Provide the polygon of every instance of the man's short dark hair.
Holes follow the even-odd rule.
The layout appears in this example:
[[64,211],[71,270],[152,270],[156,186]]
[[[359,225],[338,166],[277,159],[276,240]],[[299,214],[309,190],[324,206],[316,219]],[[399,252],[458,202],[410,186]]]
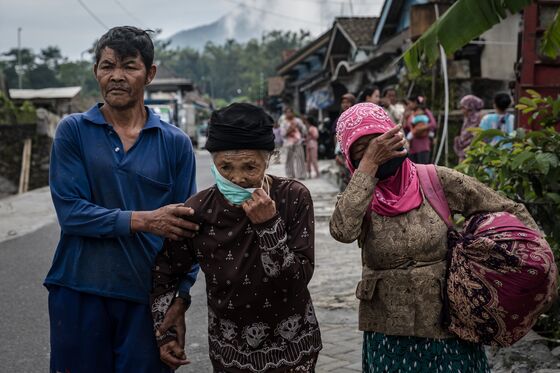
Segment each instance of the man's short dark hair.
[[151,38],[147,31],[131,26],[121,26],[112,28],[100,38],[95,47],[95,53],[96,63],[99,63],[102,52],[105,48],[109,48],[115,51],[116,55],[121,59],[128,57],[133,57],[140,56],[147,70],[152,66],[154,59],[154,46]]
[[382,96],[383,97],[387,97],[385,96],[389,93],[387,92],[394,91],[396,94],[396,90],[395,86],[389,85],[391,86],[387,86],[383,89]]
[[494,96],[494,103],[497,109],[504,111],[510,107],[512,101],[510,95],[506,93],[499,93]]

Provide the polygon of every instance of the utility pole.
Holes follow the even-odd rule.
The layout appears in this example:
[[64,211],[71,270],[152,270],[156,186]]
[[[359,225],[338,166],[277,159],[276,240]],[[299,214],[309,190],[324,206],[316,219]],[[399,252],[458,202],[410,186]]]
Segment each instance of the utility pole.
[[260,75],[260,91],[259,93],[261,102],[261,106],[265,107],[264,106],[264,74],[261,70]]
[[22,90],[22,78],[23,72],[21,64],[21,34],[22,28],[18,26],[18,66],[17,70],[18,78],[18,88]]

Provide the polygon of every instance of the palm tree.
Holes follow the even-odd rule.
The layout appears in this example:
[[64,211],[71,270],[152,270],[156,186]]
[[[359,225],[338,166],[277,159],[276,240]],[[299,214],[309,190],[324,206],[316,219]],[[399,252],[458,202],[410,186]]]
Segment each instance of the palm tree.
[[[532,0],[458,0],[404,53],[403,57],[409,72],[415,75],[419,74],[423,64],[432,65],[440,56],[440,45],[444,50],[446,55],[450,55],[510,15],[516,13],[532,3]],[[541,50],[544,54],[552,58],[556,57],[560,49],[560,10],[544,34]]]

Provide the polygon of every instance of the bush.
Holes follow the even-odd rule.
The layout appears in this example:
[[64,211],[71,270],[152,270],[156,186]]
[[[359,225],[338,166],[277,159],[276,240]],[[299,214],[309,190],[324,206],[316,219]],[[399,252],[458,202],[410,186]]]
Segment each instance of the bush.
[[[560,257],[560,225],[556,224],[555,218],[560,215],[560,161],[558,156],[560,152],[560,133],[553,128],[544,128],[539,131],[526,132],[522,129],[517,129],[510,137],[496,130],[475,130],[476,135],[464,161],[456,167],[464,173],[474,177],[513,200],[525,204],[530,212],[546,234],[548,240],[555,252],[558,261]],[[482,140],[499,136],[505,136],[496,145],[492,145]]]
[[24,101],[22,105],[18,107],[1,92],[0,93],[0,124],[20,124],[25,123],[27,124],[36,122],[36,111],[34,106],[28,101]]
[[[474,129],[475,135],[465,160],[456,167],[459,171],[474,177],[513,200],[524,204],[542,229],[554,253],[556,263],[560,263],[560,225],[555,221],[560,215],[560,132],[556,131],[560,117],[560,95],[556,98],[549,97],[543,98],[535,91],[528,91],[531,97],[522,98],[517,108],[530,116],[530,124],[535,124],[542,129],[535,131],[517,130],[512,134],[507,135],[498,130],[488,130]],[[542,319],[535,329],[556,338],[560,337],[560,309],[557,303],[550,313]],[[492,145],[486,141],[497,136],[504,137],[497,143]]]

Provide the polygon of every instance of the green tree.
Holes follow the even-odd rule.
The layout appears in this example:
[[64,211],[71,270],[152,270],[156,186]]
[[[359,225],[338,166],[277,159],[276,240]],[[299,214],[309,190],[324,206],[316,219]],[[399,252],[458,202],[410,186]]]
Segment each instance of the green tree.
[[[18,76],[17,72],[18,66],[18,48],[13,48],[3,54],[7,58],[4,62],[3,60],[0,66],[4,72],[8,87],[13,88],[18,88]],[[26,73],[36,67],[35,60],[35,56],[31,48],[23,48],[20,50],[21,56],[21,64],[23,76],[22,79],[22,88],[30,88],[30,83]]]
[[60,82],[57,78],[57,72],[49,67],[47,64],[44,63],[37,65],[26,73],[28,84],[27,88],[37,89],[60,86]]
[[253,39],[245,43],[239,43],[234,40],[229,40],[222,44],[208,43],[200,53],[192,48],[174,49],[169,49],[169,43],[156,40],[156,58],[158,63],[163,65],[177,74],[191,79],[208,94],[213,90],[214,98],[222,98],[229,101],[241,96],[252,101],[256,101],[266,94],[266,86],[267,78],[275,75],[275,68],[281,61],[282,50],[301,48],[309,39],[309,33],[305,31],[294,32],[272,31],[265,34],[259,39]]
[[81,95],[87,97],[95,97],[99,96],[98,84],[93,73],[93,63],[88,61],[76,61],[74,62],[64,62],[59,65],[57,78],[62,86],[81,86],[82,90]]
[[66,60],[62,55],[59,47],[53,46],[49,46],[46,48],[41,50],[38,56],[39,59],[51,69],[56,71],[61,61]]

